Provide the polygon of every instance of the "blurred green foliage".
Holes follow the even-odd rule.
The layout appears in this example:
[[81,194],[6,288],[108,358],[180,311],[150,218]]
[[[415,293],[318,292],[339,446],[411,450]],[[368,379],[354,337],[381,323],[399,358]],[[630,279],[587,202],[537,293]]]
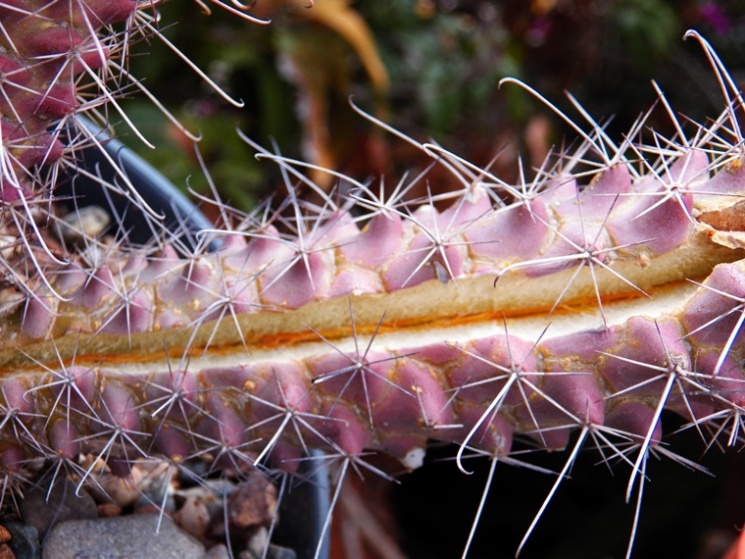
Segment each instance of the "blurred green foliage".
[[[721,109],[721,95],[699,46],[681,41],[684,30],[694,26],[712,42],[741,84],[745,65],[745,11],[736,0],[504,0],[361,0],[353,4],[371,29],[391,84],[385,100],[376,96],[354,50],[332,31],[303,17],[303,9],[275,9],[271,26],[253,25],[217,10],[207,18],[192,2],[166,2],[162,7],[163,33],[232,96],[246,102],[242,110],[225,103],[156,39],[139,45],[131,62],[131,71],[191,129],[204,135],[199,147],[224,198],[246,210],[273,188],[277,178],[270,165],[255,163],[251,151],[235,134],[236,127],[265,146],[274,140],[286,156],[314,157],[303,146],[303,133],[307,126],[303,94],[291,72],[327,72],[329,125],[338,170],[354,172],[358,179],[381,171],[368,147],[373,125],[353,114],[346,101],[348,95],[368,111],[384,115],[396,127],[420,140],[432,138],[482,166],[508,144],[522,145],[524,128],[535,114],[550,112],[515,86],[498,88],[500,78],[514,75],[532,85],[563,109],[574,115],[562,92],[568,88],[597,119],[616,116],[609,126],[610,136],[619,137],[636,117],[653,103],[656,96],[648,81],[656,78],[676,109],[696,120],[713,115]],[[128,142],[180,186],[189,183],[201,190],[206,185],[192,150],[148,101],[136,96],[125,104],[137,125],[159,149],[147,151],[124,133]],[[547,145],[561,143],[566,126],[552,116]],[[410,165],[411,152],[386,151],[392,168]],[[668,123],[652,119],[653,126],[664,128]],[[510,178],[509,162],[502,171]]]

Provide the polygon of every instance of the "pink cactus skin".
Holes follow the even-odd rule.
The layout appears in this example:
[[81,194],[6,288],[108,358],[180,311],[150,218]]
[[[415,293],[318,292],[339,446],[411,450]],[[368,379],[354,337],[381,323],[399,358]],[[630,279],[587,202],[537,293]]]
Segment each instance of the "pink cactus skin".
[[[657,443],[661,409],[673,410],[693,423],[739,413],[745,397],[739,333],[745,286],[743,251],[732,242],[738,231],[721,231],[692,216],[727,216],[745,182],[737,159],[710,176],[708,157],[696,149],[680,155],[664,177],[631,179],[625,167],[613,165],[588,186],[543,191],[530,199],[530,212],[522,202],[494,210],[486,187],[475,185],[443,212],[426,205],[411,213],[374,211],[361,230],[346,209],[318,219],[302,239],[287,239],[268,222],[244,231],[224,231],[222,249],[181,258],[167,248],[145,260],[138,251],[113,251],[95,268],[69,264],[44,270],[60,299],[41,287],[10,305],[3,322],[0,361],[9,375],[1,382],[6,407],[19,425],[2,433],[6,468],[12,469],[19,455],[39,453],[69,458],[114,436],[118,444],[105,447],[111,455],[155,453],[179,460],[223,447],[291,469],[304,450],[317,447],[349,457],[374,448],[399,458],[407,467],[417,467],[429,439],[457,442],[498,457],[509,457],[513,435],[525,435],[550,449],[564,448],[572,431],[584,425],[613,430],[646,445]],[[514,238],[500,236],[504,218],[517,230],[530,230],[541,242],[530,241],[531,256]],[[371,230],[390,252],[367,251]],[[682,197],[668,196],[670,184],[681,185]],[[701,286],[684,281],[709,276]],[[448,244],[432,241],[435,229]],[[351,328],[355,345],[342,338]],[[438,277],[436,263],[451,276]]]
[[[182,258],[167,243],[149,256],[142,249],[111,246],[94,267],[81,257],[59,266],[45,265],[46,279],[8,292],[0,328],[1,397],[0,466],[8,480],[21,477],[30,459],[41,457],[66,465],[84,479],[91,473],[77,465],[79,453],[93,453],[123,475],[136,460],[207,460],[213,470],[246,471],[258,464],[293,473],[309,449],[322,449],[336,459],[360,461],[372,450],[397,458],[408,470],[420,466],[429,441],[447,441],[497,461],[511,461],[514,438],[529,439],[534,446],[552,451],[567,448],[573,433],[597,433],[610,443],[604,451],[631,461],[638,452],[628,491],[643,477],[647,453],[664,452],[661,413],[668,410],[734,446],[745,398],[741,327],[745,302],[745,267],[738,199],[745,187],[741,158],[734,158],[712,174],[707,158],[692,150],[670,166],[670,177],[632,179],[623,167],[611,166],[588,187],[541,192],[528,201],[493,209],[485,185],[472,186],[441,213],[427,204],[410,213],[375,209],[360,230],[347,207],[320,218],[300,239],[284,237],[268,222],[207,234],[223,242],[216,252],[196,251]],[[539,231],[541,241],[523,245],[501,235],[504,218],[518,231]],[[620,226],[640,200],[653,209],[627,230]],[[391,251],[364,259],[372,230]],[[431,243],[434,228],[449,242],[447,248]],[[684,191],[682,200],[666,195],[672,182]],[[662,201],[654,207],[643,198],[642,187]],[[646,215],[657,222],[657,236],[651,237]]]
[[[138,366],[117,366],[115,358],[93,366],[76,364],[57,369],[27,371],[7,376],[0,382],[5,401],[32,441],[5,431],[3,441],[6,451],[15,445],[24,452],[44,452],[74,458],[80,448],[79,441],[99,432],[104,439],[115,429],[141,434],[140,447],[175,459],[188,457],[214,444],[274,453],[278,461],[298,456],[303,445],[354,456],[366,449],[378,449],[397,457],[411,468],[430,439],[464,443],[499,456],[508,456],[513,434],[528,434],[551,449],[564,448],[571,430],[588,422],[600,429],[607,425],[642,440],[659,417],[625,412],[630,408],[664,406],[695,422],[722,412],[737,413],[745,401],[739,342],[729,343],[745,293],[745,263],[720,264],[704,284],[692,290],[676,311],[654,319],[642,314],[610,327],[545,337],[539,342],[508,333],[495,321],[493,335],[458,342],[456,331],[445,331],[443,341],[411,346],[383,333],[366,353],[328,350],[316,343],[290,360],[274,360],[266,350],[258,360],[246,355],[196,358],[187,370],[161,369],[146,362]],[[302,436],[288,428],[279,444],[266,447],[287,414],[302,427]],[[716,366],[726,345],[730,348],[721,366]],[[667,393],[662,389],[670,378],[676,386]],[[298,463],[290,461],[283,465],[292,469]],[[194,447],[194,435],[202,442]]]
[[[217,469],[246,470],[258,465],[293,471],[306,451],[319,448],[344,461],[364,461],[364,453],[375,449],[399,459],[406,468],[418,468],[429,440],[449,441],[496,460],[510,461],[513,439],[519,436],[548,451],[566,448],[573,433],[602,433],[611,443],[609,453],[634,465],[627,493],[643,482],[646,455],[662,448],[661,412],[670,411],[730,446],[740,444],[745,390],[745,343],[740,335],[745,309],[744,221],[739,197],[745,194],[745,171],[741,141],[725,145],[726,130],[740,130],[728,111],[693,143],[680,134],[664,147],[617,146],[589,184],[579,186],[571,164],[543,176],[543,188],[533,191],[507,187],[484,172],[478,181],[449,153],[443,159],[467,185],[442,212],[430,201],[408,208],[374,199],[362,184],[354,195],[309,217],[305,204],[295,201],[294,237],[282,232],[287,219],[277,214],[235,229],[204,233],[203,241],[219,241],[220,249],[180,254],[165,240],[152,249],[87,238],[88,249],[57,259],[31,248],[18,252],[14,240],[25,235],[19,220],[3,222],[0,240],[3,267],[10,272],[0,306],[0,469],[8,479],[21,479],[31,460],[44,457],[80,472],[77,455],[91,452],[122,472],[135,460],[156,458],[176,463],[200,457]],[[32,193],[24,172],[63,153],[50,124],[78,110],[75,76],[105,64],[110,51],[95,35],[109,23],[131,17],[136,3],[126,1],[2,3],[0,15],[18,49],[0,57],[7,96],[0,106],[6,159],[0,199],[8,213]],[[579,152],[608,153],[596,129]],[[54,231],[37,230],[39,244],[52,246]]]
[[0,71],[2,75],[2,95],[0,99],[0,129],[2,133],[3,175],[0,184],[0,199],[8,202],[29,197],[42,185],[32,172],[35,165],[54,163],[66,150],[59,137],[65,118],[80,109],[82,102],[77,89],[77,82],[81,75],[94,73],[108,63],[111,45],[98,36],[101,29],[113,23],[123,21],[132,16],[137,5],[136,0],[53,0],[5,0],[0,5],[0,18],[3,24],[3,32],[0,36]]

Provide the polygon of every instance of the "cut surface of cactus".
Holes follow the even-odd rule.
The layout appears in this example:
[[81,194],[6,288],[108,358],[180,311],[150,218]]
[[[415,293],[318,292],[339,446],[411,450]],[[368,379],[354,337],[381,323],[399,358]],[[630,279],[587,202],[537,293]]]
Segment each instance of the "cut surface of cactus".
[[[573,124],[583,142],[574,151],[553,156],[531,185],[510,185],[436,145],[412,142],[453,174],[461,189],[411,204],[379,197],[369,185],[345,177],[346,189],[312,204],[296,196],[296,184],[306,184],[304,165],[250,143],[261,157],[279,165],[291,194],[276,210],[264,206],[248,217],[231,213],[218,228],[201,232],[195,250],[173,242],[153,211],[144,213],[157,238],[147,246],[131,245],[124,231],[70,243],[52,225],[36,227],[30,207],[34,182],[6,181],[44,160],[20,161],[8,147],[3,182],[2,262],[6,277],[0,310],[0,467],[7,479],[19,478],[37,457],[67,465],[84,482],[93,472],[76,464],[79,454],[91,454],[124,471],[137,460],[208,461],[210,471],[268,469],[292,473],[310,451],[320,449],[337,465],[340,480],[352,468],[382,474],[367,458],[375,450],[397,458],[406,470],[420,467],[429,441],[458,444],[457,467],[469,473],[465,457],[476,453],[492,461],[485,497],[497,462],[528,465],[513,451],[516,438],[546,452],[566,449],[567,458],[536,517],[538,521],[584,446],[595,447],[604,462],[619,461],[631,469],[625,495],[639,515],[649,456],[660,456],[696,467],[664,444],[663,412],[675,413],[710,446],[741,447],[743,441],[745,281],[743,195],[745,191],[745,156],[740,126],[743,98],[707,43],[693,32],[712,62],[727,106],[718,119],[686,129],[670,110],[677,132],[671,139],[645,133],[642,118],[618,144],[587,116],[588,130]],[[45,120],[27,134],[33,148],[52,139]],[[136,17],[134,3],[118,3],[122,10],[101,23]],[[91,40],[102,66],[106,63],[94,28]],[[14,61],[29,66],[39,53]],[[36,21],[25,7],[18,17]]]

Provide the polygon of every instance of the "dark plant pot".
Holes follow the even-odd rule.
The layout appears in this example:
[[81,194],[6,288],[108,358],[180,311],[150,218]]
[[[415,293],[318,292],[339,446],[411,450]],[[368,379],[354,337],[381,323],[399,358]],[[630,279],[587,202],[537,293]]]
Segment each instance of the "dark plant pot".
[[[103,149],[92,146],[77,152],[76,157],[80,173],[61,179],[56,190],[56,196],[63,205],[78,207],[97,206],[104,209],[110,214],[113,223],[119,223],[127,235],[129,243],[137,245],[148,244],[158,232],[152,225],[153,218],[146,219],[144,211],[132,198],[120,175],[124,174],[142,199],[156,213],[162,215],[161,225],[169,232],[171,239],[184,243],[187,248],[192,249],[196,246],[195,233],[214,226],[202,213],[180,190],[156,169],[130,149],[117,140],[113,139],[88,119],[77,116],[78,126],[83,127],[102,145]],[[103,186],[108,183],[117,185],[126,195]],[[116,169],[111,162],[116,162]]]
[[[649,460],[642,508],[632,556],[637,559],[658,558],[694,559],[721,557],[702,553],[707,536],[721,532],[734,534],[733,528],[742,526],[744,515],[742,504],[745,491],[742,474],[745,469],[745,456],[731,448],[726,454],[714,448],[705,454],[699,432],[691,429],[672,436],[672,447],[683,456],[692,458],[715,475],[706,475],[665,458]],[[631,469],[619,460],[611,461],[613,475],[600,461],[598,453],[587,445],[572,467],[571,476],[563,481],[520,555],[520,559],[596,559],[600,557],[624,557],[629,543],[636,496],[628,504],[623,500]],[[465,463],[473,475],[463,476],[454,465],[455,446],[429,450],[423,467],[406,476],[393,490],[393,499],[404,552],[409,559],[447,559],[461,555],[486,483],[490,463],[485,459]],[[468,557],[513,558],[521,540],[556,480],[553,476],[506,464],[499,464]],[[526,462],[554,472],[560,472],[570,451],[524,455]],[[671,431],[684,422],[671,414],[664,414]],[[745,559],[736,556],[725,559]]]
[[[125,174],[132,186],[151,209],[163,216],[162,223],[172,240],[177,240],[190,250],[196,247],[196,233],[214,226],[195,205],[174,185],[156,169],[120,142],[111,138],[90,121],[78,116],[79,126],[85,126],[103,147],[103,152],[95,146],[80,151],[77,156],[81,173],[62,179],[55,195],[71,209],[94,205],[106,210],[114,223],[120,223],[130,243],[144,245],[151,242],[156,231],[142,225],[149,221],[143,214],[143,209],[133,202],[130,197],[105,189],[102,184],[122,184],[120,173]],[[302,462],[297,474],[306,481],[286,491],[280,504],[280,522],[275,532],[276,543],[295,550],[298,559],[328,559],[330,555],[330,542],[329,531],[325,524],[330,512],[329,472],[319,452],[312,452],[311,457],[316,459]],[[118,172],[111,163],[116,161]],[[217,246],[209,246],[213,251]]]

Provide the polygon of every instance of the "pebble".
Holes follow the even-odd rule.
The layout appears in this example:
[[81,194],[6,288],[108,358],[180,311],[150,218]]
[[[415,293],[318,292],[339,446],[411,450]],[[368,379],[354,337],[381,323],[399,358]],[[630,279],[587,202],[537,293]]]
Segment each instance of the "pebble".
[[17,559],[11,548],[6,542],[12,539],[12,536],[8,530],[4,527],[0,525],[0,559]]
[[92,519],[97,518],[97,507],[92,497],[84,490],[80,490],[76,496],[77,485],[69,479],[57,478],[51,489],[45,484],[36,485],[28,491],[25,498],[20,502],[20,512],[23,520],[37,529],[39,538],[43,540],[50,528],[57,523],[69,520]]
[[219,480],[204,480],[201,485],[174,491],[172,496],[175,504],[175,511],[172,516],[174,520],[182,529],[201,540],[207,539],[208,531],[213,517],[223,518],[224,501],[235,489],[236,485],[228,480]]
[[256,533],[249,543],[248,547],[238,555],[238,559],[298,559],[294,550],[269,543],[269,534],[266,528],[262,527]]
[[19,522],[3,522],[4,526],[10,534],[11,538],[6,544],[10,549],[16,559],[39,559],[41,556],[40,542],[37,528],[31,525]]
[[230,554],[226,545],[224,544],[218,544],[211,547],[207,552],[203,559],[231,559]]
[[62,236],[67,242],[78,242],[100,236],[108,226],[111,220],[108,212],[102,208],[97,206],[78,207],[76,211],[64,215],[59,223]]
[[132,469],[132,473],[137,473],[142,480],[138,487],[140,494],[133,505],[135,510],[153,507],[158,511],[174,512],[174,505],[172,491],[172,485],[177,473],[176,469],[170,464],[162,462],[162,463],[141,464],[135,465]]
[[207,530],[210,523],[210,519],[213,513],[210,509],[217,510],[221,507],[221,503],[216,496],[207,494],[208,495],[189,495],[185,500],[182,506],[174,513],[173,518],[182,529],[200,540],[205,539]]
[[97,505],[98,518],[105,518],[121,516],[122,512],[122,508],[118,505],[114,503],[103,503]]
[[262,472],[254,471],[229,495],[227,503],[227,519],[224,514],[213,516],[209,531],[210,536],[216,539],[226,536],[226,528],[234,538],[246,539],[255,533],[258,528],[270,525],[277,511],[277,492],[276,487]]
[[[60,523],[53,529],[45,542],[43,554],[44,559],[203,559],[205,552],[204,546],[194,538],[184,533],[169,518],[154,514],[140,514],[97,520],[79,520]],[[156,533],[159,520],[161,526]]]
[[137,464],[132,466],[128,476],[123,477],[112,473],[108,466],[102,466],[104,471],[96,476],[96,484],[99,488],[96,497],[103,502],[111,502],[123,508],[131,506],[138,508],[155,505],[157,509],[164,501],[163,497],[168,493],[174,474],[173,466],[163,463]]
[[[0,559],[297,559],[294,550],[270,544],[268,528],[278,509],[276,486],[263,474],[257,471],[237,482],[225,478],[193,480],[191,470],[187,476],[169,464],[137,464],[132,467],[127,478],[118,477],[105,463],[95,463],[95,457],[89,457],[92,482],[80,489],[74,479],[56,478],[50,489],[50,479],[28,489],[18,503],[20,517],[0,518]],[[232,547],[226,546],[226,528],[230,535]]]

